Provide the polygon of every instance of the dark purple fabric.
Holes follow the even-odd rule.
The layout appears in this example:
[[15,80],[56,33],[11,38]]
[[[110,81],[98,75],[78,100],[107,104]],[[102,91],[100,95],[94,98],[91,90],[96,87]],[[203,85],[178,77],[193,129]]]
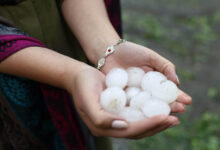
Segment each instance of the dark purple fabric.
[[79,124],[79,120],[78,120],[74,111],[73,105],[71,101],[67,92],[63,90],[59,89],[46,85],[41,84],[41,89],[48,109],[52,117],[52,119],[58,131],[68,150],[85,150],[86,145],[85,147],[84,137]]
[[[68,150],[85,150],[86,144],[85,146],[84,138],[79,125],[77,118],[74,113],[72,104],[68,95],[65,91],[45,85],[41,84],[41,90],[43,94],[45,102],[49,111],[53,121],[62,139]],[[0,35],[0,62],[12,54],[22,49],[27,47],[34,46],[44,47],[44,45],[39,41],[33,38],[25,36],[17,35]],[[106,5],[110,20],[114,27],[120,35],[122,35],[121,22],[120,8],[120,4],[119,0],[106,0]]]
[[121,15],[120,0],[107,0],[105,1],[108,14],[111,22],[115,29],[122,38],[122,28]]
[[39,41],[33,38],[25,36],[17,35],[0,35],[0,61],[4,60],[6,58],[12,54],[22,49],[27,47],[34,46],[44,47],[44,45]]
[[[77,117],[74,112],[72,104],[67,92],[63,90],[42,84],[40,84],[41,90],[43,95],[44,101],[47,106],[48,110],[50,113],[52,120],[56,127],[64,143],[68,150],[85,150],[85,145],[84,138],[79,125],[79,120],[77,120]],[[33,38],[27,37],[28,36],[14,35],[1,35],[0,38],[0,61],[3,60],[12,54],[22,49],[27,47],[34,46],[44,47],[44,45],[39,41]]]

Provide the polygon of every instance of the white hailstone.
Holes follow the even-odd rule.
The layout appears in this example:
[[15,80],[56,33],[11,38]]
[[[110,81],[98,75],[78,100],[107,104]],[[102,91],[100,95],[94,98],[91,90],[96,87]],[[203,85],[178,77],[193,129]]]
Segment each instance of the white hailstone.
[[142,109],[142,110],[144,113],[146,117],[152,117],[158,115],[169,115],[169,114],[171,110],[168,104],[167,103],[156,99],[153,99],[149,101],[146,101],[143,108]]
[[117,113],[123,109],[125,107],[126,103],[126,95],[125,93],[121,88],[117,87],[111,87],[106,89],[101,93],[100,102],[104,109],[108,111],[113,113]]
[[142,89],[147,91],[151,91],[152,87],[163,81],[167,80],[166,75],[165,77],[162,73],[155,71],[149,71],[149,72],[145,74],[142,80],[141,85]]
[[137,95],[137,94],[141,92],[141,90],[139,88],[135,87],[129,87],[125,90],[128,102],[130,102],[131,98],[132,98]]
[[133,122],[144,119],[145,117],[143,113],[139,110],[131,107],[125,107],[122,109],[123,110],[119,112],[119,115],[129,122]]
[[130,102],[130,106],[137,109],[142,109],[143,105],[144,107],[145,102],[151,99],[151,94],[150,93],[146,91],[143,91],[141,92],[132,98]]
[[115,68],[111,70],[110,71],[107,75],[106,78],[105,82],[106,80],[106,86],[109,87],[118,86],[122,88],[124,88],[127,84],[128,79],[128,75],[126,71],[123,69],[119,68]]
[[179,90],[176,85],[176,83],[175,85],[172,81],[168,80],[163,82],[162,82],[156,86],[151,90],[153,97],[155,97],[168,103],[171,103],[176,100],[179,94]]
[[145,73],[143,69],[136,67],[131,67],[127,69],[128,77],[128,84],[126,85],[131,86],[139,87],[141,86],[141,82],[143,77]]

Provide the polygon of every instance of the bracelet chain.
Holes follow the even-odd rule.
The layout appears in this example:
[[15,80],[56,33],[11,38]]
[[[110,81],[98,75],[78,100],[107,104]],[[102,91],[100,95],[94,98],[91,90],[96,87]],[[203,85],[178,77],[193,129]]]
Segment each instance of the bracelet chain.
[[111,54],[115,51],[115,46],[116,46],[126,41],[125,39],[119,39],[116,44],[110,46],[106,48],[104,58],[103,56],[100,60],[99,58],[97,69],[100,70],[103,65],[104,67],[105,61],[107,56]]

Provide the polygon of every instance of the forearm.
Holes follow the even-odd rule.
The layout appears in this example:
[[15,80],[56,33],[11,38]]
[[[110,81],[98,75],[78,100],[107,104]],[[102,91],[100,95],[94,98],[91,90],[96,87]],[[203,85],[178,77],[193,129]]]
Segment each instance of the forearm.
[[39,47],[29,47],[21,50],[15,53],[4,60],[0,63],[0,72],[13,75],[27,78],[48,84],[65,89],[69,91],[73,90],[72,89],[70,90],[71,86],[70,83],[73,84],[75,75],[87,66],[86,65],[78,61],[72,59],[66,56],[60,54],[48,49]]
[[104,3],[104,0],[95,0],[91,1],[83,0],[64,0],[63,4],[62,5],[62,11],[65,18],[69,26],[79,41],[83,48],[88,58],[93,64],[97,65],[97,61],[103,56],[105,52],[105,48],[110,45],[116,43],[117,40],[118,42],[119,36],[113,27],[109,20]]

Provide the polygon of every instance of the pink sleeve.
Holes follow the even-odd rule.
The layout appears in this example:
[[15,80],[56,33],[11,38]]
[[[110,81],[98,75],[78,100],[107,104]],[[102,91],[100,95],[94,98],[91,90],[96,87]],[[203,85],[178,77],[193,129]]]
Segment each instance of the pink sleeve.
[[33,46],[44,47],[46,47],[41,42],[33,38],[26,36],[20,35],[16,35],[10,34],[12,35],[0,35],[0,62],[9,56],[18,51],[24,48]]

